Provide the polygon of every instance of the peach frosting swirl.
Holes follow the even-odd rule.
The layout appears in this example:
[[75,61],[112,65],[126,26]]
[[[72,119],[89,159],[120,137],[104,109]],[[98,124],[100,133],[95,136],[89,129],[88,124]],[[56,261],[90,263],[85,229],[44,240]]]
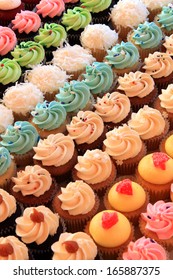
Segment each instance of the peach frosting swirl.
[[152,205],[151,203],[148,204],[146,213],[141,213],[142,217],[146,222],[146,228],[151,231],[157,234],[158,238],[163,240],[164,239],[168,239],[172,237],[173,237],[173,203],[171,202],[165,202],[161,200],[159,201],[156,202],[156,203]]
[[59,216],[58,214],[54,214],[50,209],[42,205],[41,206],[35,207],[31,207],[25,208],[25,209],[22,216],[17,218],[16,221],[16,234],[21,238],[24,243],[28,244],[34,242],[38,243],[37,244],[37,245],[41,244],[46,241],[49,235],[53,236],[56,232],[58,227],[59,227]]
[[27,246],[16,237],[14,236],[8,236],[6,237],[0,237],[0,260],[27,260],[29,259],[28,250]]
[[107,133],[106,135],[106,139],[104,140],[105,150],[113,159],[122,161],[131,158],[135,157],[141,150],[142,146],[142,142],[140,138],[138,133],[125,124],[122,126],[117,127],[119,128],[115,128]]
[[[71,233],[66,232],[61,234],[59,240],[53,244],[52,244],[51,248],[53,252],[53,260],[94,260],[97,254],[97,246],[89,235],[83,232],[79,232]],[[70,246],[71,250],[69,249],[69,245],[72,245]]]
[[164,41],[163,45],[166,49],[166,53],[167,53],[172,56],[173,54],[173,34],[169,36],[166,36],[165,39],[165,43]]
[[35,166],[27,166],[26,165],[25,170],[21,170],[17,173],[17,177],[13,177],[12,180],[15,184],[13,187],[13,191],[16,192],[21,192],[23,196],[32,195],[38,197],[42,195],[48,190],[50,189],[52,183],[52,179],[49,172],[45,169],[37,165],[33,165]]
[[103,120],[105,122],[111,122],[116,123],[120,122],[124,119],[126,118],[130,111],[130,103],[129,98],[125,95],[118,92],[114,92],[110,93],[106,93],[102,98],[97,97],[97,102],[94,106],[96,110],[95,111]]
[[173,84],[169,84],[167,88],[166,89],[162,89],[162,93],[158,96],[161,102],[161,107],[165,109],[167,109],[165,110],[169,113],[173,113]]
[[146,73],[150,74],[154,79],[165,77],[169,76],[173,71],[173,61],[170,55],[166,53],[156,52],[152,54],[150,54],[146,59],[145,57],[144,64],[145,64],[143,68],[145,69]]
[[66,164],[72,157],[74,153],[74,150],[75,146],[73,141],[70,136],[66,136],[61,133],[57,133],[59,134],[53,134],[49,135],[46,139],[40,139],[37,146],[33,148],[35,152],[34,159],[42,161],[43,166],[52,166],[52,165],[57,167]]
[[126,74],[122,77],[119,77],[118,80],[119,84],[118,89],[124,91],[126,95],[130,98],[133,97],[137,97],[142,98],[146,96],[151,93],[154,89],[154,81],[152,77],[149,74],[140,72],[141,71],[136,71],[138,72],[131,72],[128,74],[124,73]]
[[31,32],[36,32],[39,28],[41,25],[41,20],[39,16],[34,12],[26,10],[24,11],[19,12],[21,13],[17,13],[15,17],[12,21],[13,26],[12,27],[13,30],[17,30],[20,34],[21,33],[25,32],[24,33],[28,34]]
[[48,17],[52,18],[56,16],[60,16],[63,12],[65,9],[65,5],[63,0],[41,0],[38,5],[36,5],[37,10],[37,14],[39,14],[44,18],[48,16]]
[[94,184],[99,183],[104,181],[110,176],[112,168],[112,163],[110,158],[108,154],[98,149],[94,149],[96,150],[87,150],[83,156],[78,156],[78,162],[75,166],[76,171],[77,169],[77,177],[89,184]]
[[14,48],[17,42],[17,39],[15,33],[9,28],[4,26],[0,26],[0,55],[3,56],[5,55]]
[[70,182],[65,188],[61,188],[61,193],[58,197],[62,203],[60,207],[64,210],[67,210],[70,215],[74,215],[85,214],[92,210],[94,206],[95,202],[95,196],[94,192],[89,185],[82,181],[82,180],[78,180],[74,182]]
[[0,188],[0,222],[2,222],[6,220],[8,218],[13,214],[16,212],[16,201],[14,197],[4,190]]
[[100,137],[103,132],[104,128],[104,126],[102,118],[95,113],[91,111],[79,111],[77,115],[72,118],[71,122],[67,125],[67,129],[71,138],[78,144],[86,143],[89,144],[93,143],[96,140]]
[[128,123],[128,125],[138,133],[143,140],[149,139],[153,137],[158,136],[163,133],[165,126],[165,120],[161,114],[157,109],[154,109],[146,105],[144,107],[140,109],[137,113],[132,113],[131,118]]

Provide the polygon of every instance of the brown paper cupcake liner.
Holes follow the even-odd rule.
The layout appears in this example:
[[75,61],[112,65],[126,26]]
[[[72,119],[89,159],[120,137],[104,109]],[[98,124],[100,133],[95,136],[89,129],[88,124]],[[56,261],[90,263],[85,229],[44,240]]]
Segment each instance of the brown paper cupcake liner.
[[108,52],[104,49],[99,49],[91,48],[90,50],[92,54],[96,59],[97,62],[103,62],[104,59],[107,53]]
[[67,75],[70,75],[69,80],[77,80],[80,75],[85,72],[85,68],[82,69],[74,71],[66,71]]
[[0,176],[0,188],[1,188],[7,191],[9,190],[9,186],[11,182],[11,178],[14,176],[16,176],[17,172],[17,168],[15,163],[12,159],[11,164],[5,173]]
[[160,142],[159,148],[160,152],[167,153],[165,149],[165,143],[168,138],[172,135],[173,135],[173,130],[172,130],[164,137],[166,138],[162,138],[164,139]]
[[173,71],[171,74],[165,77],[155,79],[157,78],[154,78],[154,80],[158,88],[158,93],[160,94],[162,89],[166,89],[169,84],[169,83],[173,82]]
[[30,112],[29,112],[24,115],[21,113],[17,113],[13,111],[14,121],[14,122],[19,121],[27,121],[28,120],[30,116]]
[[118,69],[114,67],[112,67],[113,72],[117,75],[120,76],[124,76],[125,72],[127,74],[131,72],[135,72],[139,70],[141,67],[141,62],[140,60],[131,67],[122,69]]
[[117,33],[118,31],[119,38],[120,38],[124,41],[128,40],[127,39],[127,34],[133,29],[130,27],[124,27],[120,25],[117,25],[112,21],[111,20],[112,26],[115,30]]
[[161,107],[161,102],[159,98],[157,97],[154,102],[153,107],[158,110],[160,111],[163,116],[168,118],[170,125],[170,130],[172,130],[173,128],[173,113],[167,112],[167,110],[165,108]]
[[21,166],[32,165],[33,163],[33,157],[35,153],[33,149],[24,154],[11,154],[14,156],[14,160],[15,160],[17,166]]

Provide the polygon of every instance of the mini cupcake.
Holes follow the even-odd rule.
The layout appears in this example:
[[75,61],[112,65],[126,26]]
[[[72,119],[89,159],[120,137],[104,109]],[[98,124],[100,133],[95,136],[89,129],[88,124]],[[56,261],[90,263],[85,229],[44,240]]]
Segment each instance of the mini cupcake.
[[103,120],[102,119],[99,115],[94,112],[90,111],[79,111],[77,115],[73,117],[71,121],[66,127],[70,137],[75,141],[77,149],[80,154],[84,154],[87,150],[93,150],[91,149],[101,148],[104,138],[105,140],[107,130],[104,126]]
[[36,4],[37,4],[41,1],[39,0],[22,0],[22,1],[25,5],[25,9],[27,10],[31,10],[31,11],[35,8]]
[[110,155],[116,166],[118,174],[125,175],[129,174],[133,174],[137,165],[140,160],[146,153],[146,147],[142,140],[141,140],[139,135],[136,131],[132,129],[126,124],[123,125],[118,127],[111,130],[106,134],[106,138],[103,142],[103,149]]
[[128,74],[125,73],[124,76],[118,78],[118,85],[117,90],[123,91],[121,92],[125,94],[126,94],[130,101],[133,111],[136,112],[142,107],[145,105],[152,105],[152,104],[154,100],[157,95],[157,87],[156,87],[153,79],[149,74],[140,72],[141,71],[137,71],[135,72],[131,72]]
[[87,65],[86,68],[85,73],[81,75],[83,78],[83,82],[88,86],[90,90],[92,95],[96,98],[98,96],[102,97],[105,93],[113,91],[117,81],[116,76],[109,65],[103,62],[93,62],[92,65]]
[[33,147],[37,144],[39,136],[35,127],[30,124],[29,122],[25,121],[16,121],[13,125],[9,125],[6,130],[4,134],[1,134],[1,137],[2,141],[0,141],[1,146],[5,147],[14,157],[15,163],[19,166],[23,166],[28,165],[32,163],[33,159],[34,152]]
[[139,25],[139,24],[145,22],[149,13],[146,7],[142,1],[138,0],[132,0],[134,1],[128,0],[121,0],[123,1],[118,1],[118,3],[112,8],[110,16],[111,22],[115,30],[117,30],[119,34],[119,38],[126,39],[128,32]]
[[112,48],[118,41],[118,34],[107,25],[103,24],[90,24],[85,27],[85,28],[83,32],[81,33],[80,38],[81,45],[85,48],[90,50],[92,54],[96,59],[98,62],[102,62],[107,52],[107,50]]
[[135,177],[131,176],[123,176],[125,177],[120,177],[118,178],[113,186],[107,189],[106,193],[104,196],[104,204],[106,209],[111,210],[119,211],[120,212],[124,215],[134,224],[138,224],[138,220],[141,213],[145,211],[148,203],[149,203],[149,199],[148,195],[144,190],[139,184],[135,182]]
[[154,108],[158,110],[162,113],[163,116],[167,117],[170,123],[170,129],[173,129],[173,84],[169,84],[167,88],[161,90],[161,94],[158,96],[154,102]]
[[[35,207],[26,207],[22,215],[16,219],[16,235],[20,238],[22,242],[24,242],[31,251],[36,259],[41,259],[46,257],[46,259],[51,258],[51,245],[58,239],[60,235],[64,230],[62,223],[58,214],[54,214],[49,208],[42,205]],[[26,228],[26,224],[28,225]]]
[[26,245],[13,235],[14,236],[10,235],[5,237],[0,237],[0,260],[21,260],[29,260],[29,251]]
[[27,11],[21,11],[21,12],[16,14],[15,18],[11,21],[11,25],[10,26],[15,32],[19,41],[25,41],[32,40],[32,39],[35,35],[36,31],[37,32],[41,25],[41,20],[39,16],[34,12],[26,10]]
[[140,161],[136,170],[136,176],[137,182],[144,187],[145,190],[149,192],[150,197],[151,201],[156,201],[160,199],[167,199],[169,198],[171,185],[173,182],[173,175],[172,171],[173,165],[173,159],[166,154],[161,152],[156,152],[149,154],[142,158]]
[[15,121],[24,120],[28,120],[30,115],[30,113],[35,107],[38,102],[43,102],[44,96],[43,98],[43,94],[34,84],[30,83],[20,83],[8,88],[5,92],[3,98],[3,103],[7,108],[12,110],[14,118]]
[[117,173],[115,166],[111,160],[110,156],[105,152],[102,151],[98,149],[94,149],[96,150],[87,150],[83,156],[78,156],[78,160],[77,163],[72,171],[72,177],[74,181],[78,180],[82,180],[88,184],[95,192],[101,195],[103,194],[107,187],[111,186],[114,181],[116,177],[116,173]]
[[140,57],[143,61],[150,53],[154,53],[155,51],[159,51],[161,47],[161,45],[163,41],[163,35],[161,29],[153,22],[149,22],[145,21],[143,24],[139,24],[138,27],[129,33],[127,39],[135,45],[138,49],[140,56]]
[[172,158],[173,158],[173,149],[172,151],[173,143],[173,131],[170,131],[161,142],[159,148],[160,151],[164,153],[165,153]]
[[34,163],[39,165],[48,170],[51,175],[54,176],[58,176],[63,175],[67,173],[73,168],[77,161],[77,151],[76,151],[74,143],[70,136],[66,136],[61,133],[57,133],[59,134],[52,134],[50,135],[46,138],[42,140],[42,139],[39,140],[38,145],[34,147],[35,154],[33,158],[34,159]]
[[72,45],[77,44],[79,44],[80,40],[80,35],[84,28],[90,23],[92,19],[91,14],[87,9],[80,7],[75,7],[72,9],[67,9],[67,11],[63,13],[63,15],[61,21],[62,25],[64,25],[66,29],[69,43]]
[[151,0],[142,0],[142,1],[146,6],[149,12],[149,21],[153,21],[155,16],[161,12],[164,5],[165,6],[167,5],[172,1],[168,0],[163,0],[159,1]]
[[24,206],[25,207],[41,205],[45,205],[52,200],[54,194],[57,190],[56,182],[51,177],[49,172],[45,169],[44,169],[37,165],[33,165],[35,166],[26,166],[24,170],[22,170],[18,171],[16,176],[11,178],[13,183],[12,183],[9,189],[9,192],[15,197],[18,202],[23,204]]
[[73,233],[65,232],[60,235],[59,240],[52,244],[51,249],[53,251],[53,255],[52,259],[55,260],[93,260],[96,258],[97,252],[97,247],[92,238],[87,234],[83,232],[77,232]]
[[12,19],[14,19],[15,15],[25,9],[25,5],[23,4],[21,0],[11,0],[5,1],[7,0],[1,0],[0,5],[0,24],[4,26],[9,24]]
[[119,252],[127,247],[130,241],[132,241],[133,237],[133,228],[128,219],[122,214],[113,210],[105,210],[96,214],[88,223],[84,231],[92,237],[97,246],[99,252],[103,255],[103,259],[115,259]]
[[172,24],[173,16],[173,4],[170,3],[170,0],[169,3],[167,6],[163,6],[161,12],[155,16],[154,20],[159,27],[161,28],[165,35],[171,35],[173,32],[173,22]]
[[64,220],[68,231],[71,232],[82,231],[84,226],[88,220],[90,220],[97,212],[100,204],[98,196],[94,192],[90,186],[81,180],[77,180],[77,181],[69,183],[56,194],[53,199],[52,206],[54,212],[59,214]]
[[148,151],[149,150],[153,150],[158,149],[160,142],[165,136],[169,130],[169,123],[162,115],[159,110],[155,109],[152,108],[146,105],[144,107],[140,109],[137,113],[132,113],[131,118],[128,122],[128,124],[132,129],[136,131],[147,146]]
[[7,107],[2,104],[0,104],[0,133],[6,132],[5,131],[8,125],[12,125],[14,121],[14,118],[12,110],[7,108]]
[[107,55],[105,57],[106,62],[112,67],[114,73],[115,73],[119,76],[123,75],[132,71],[134,72],[138,70],[140,66],[139,52],[136,46],[131,43],[122,41],[120,44],[116,44],[112,49],[107,51]]
[[65,109],[68,114],[68,116],[73,116],[77,114],[80,110],[86,111],[87,110],[92,110],[93,106],[92,105],[92,99],[89,87],[82,81],[77,81],[73,80],[65,83],[64,86],[59,89],[59,93],[57,94],[56,95],[56,101],[60,102]]
[[31,70],[26,71],[25,74],[24,78],[25,82],[29,82],[33,84],[42,91],[46,100],[51,101],[55,99],[55,96],[58,92],[60,87],[63,87],[65,83],[68,79],[69,77],[66,73],[66,71],[62,70],[58,67],[54,65],[37,65]]
[[16,45],[17,43],[17,38],[14,32],[9,28],[4,26],[0,26],[0,58],[3,58],[5,55],[6,59],[8,55],[9,56],[10,51],[12,51]]
[[148,204],[146,212],[142,213],[139,222],[139,226],[142,233],[142,234],[148,238],[154,239],[156,242],[163,246],[170,252],[173,248],[173,203],[171,202],[165,202],[162,200],[160,200],[153,204]]
[[17,171],[16,165],[9,152],[6,148],[2,147],[0,147],[0,189],[8,189],[8,187],[10,184],[12,176],[15,176]]
[[36,107],[34,109],[31,113],[32,117],[31,120],[31,124],[34,125],[37,130],[40,137],[44,139],[45,138],[49,136],[47,135],[61,133],[66,133],[66,125],[68,122],[67,114],[65,109],[64,108],[59,102],[53,101],[49,102],[45,101],[42,103],[37,103]]
[[56,50],[57,47],[63,46],[63,44],[65,41],[67,37],[67,34],[64,27],[62,25],[54,23],[45,23],[38,31],[39,34],[34,37],[34,39],[36,42],[41,44],[45,49],[46,56],[47,60],[52,60],[53,56],[52,57],[52,52]]
[[71,46],[69,45],[64,46],[66,47],[59,48],[54,52],[53,53],[53,58],[52,63],[57,66],[61,68],[62,70],[66,71],[68,75],[71,75],[71,79],[76,80],[78,79],[79,75],[85,71],[86,64],[87,65],[88,65],[92,64],[95,60],[95,59],[88,50],[85,49],[78,45]]
[[40,16],[42,22],[43,22],[52,23],[50,22],[58,23],[60,20],[62,15],[65,10],[65,5],[63,0],[41,0],[36,6],[36,10],[35,8],[36,13]]
[[165,36],[165,42],[163,44],[164,50],[162,50],[167,52],[165,53],[168,53],[172,58],[173,54],[173,34],[169,36]]
[[98,96],[96,104],[94,104],[95,109],[95,113],[99,115],[102,119],[108,129],[110,130],[121,125],[121,124],[126,123],[129,119],[131,115],[131,106],[129,98],[124,94],[122,94],[118,92],[111,92],[113,93],[109,93],[105,94],[102,98],[99,98]]
[[16,204],[16,199],[6,191],[0,188],[0,236],[7,236],[11,234],[15,234],[15,220],[22,212],[21,206]]
[[28,41],[26,42],[22,42],[14,48],[14,49],[11,53],[11,54],[13,58],[24,70],[28,68],[32,68],[34,66],[39,64],[45,60],[45,52],[43,46],[40,44],[32,41]]
[[122,252],[121,257],[120,259],[125,260],[149,260],[147,261],[153,260],[157,261],[158,260],[168,260],[169,258],[168,252],[165,250],[166,249],[154,240],[150,238],[147,238],[143,236],[135,241],[131,241],[128,245],[126,249]]

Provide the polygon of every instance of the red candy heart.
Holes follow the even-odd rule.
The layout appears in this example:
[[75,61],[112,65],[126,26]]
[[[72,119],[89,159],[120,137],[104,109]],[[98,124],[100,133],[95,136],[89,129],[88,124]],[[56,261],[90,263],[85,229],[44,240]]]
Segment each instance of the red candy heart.
[[125,179],[123,180],[117,185],[116,190],[117,192],[122,194],[131,195],[133,194],[132,187],[132,183],[130,179]]
[[118,216],[116,212],[110,212],[112,213],[106,212],[104,212],[102,216],[102,226],[104,229],[108,229],[115,225],[118,221]]
[[157,153],[153,153],[152,157],[154,165],[154,166],[163,170],[167,169],[166,168],[166,165],[165,164],[169,159],[168,155],[164,153],[160,152],[155,152]]

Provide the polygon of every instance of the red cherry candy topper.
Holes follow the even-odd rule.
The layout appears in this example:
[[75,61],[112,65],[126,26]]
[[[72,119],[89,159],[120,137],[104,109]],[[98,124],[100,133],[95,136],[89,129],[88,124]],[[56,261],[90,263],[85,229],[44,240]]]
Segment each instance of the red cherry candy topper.
[[123,180],[117,185],[116,190],[117,192],[122,194],[129,195],[133,195],[132,187],[132,183],[130,179],[125,179]]
[[65,246],[65,248],[68,253],[73,253],[77,252],[77,251],[79,247],[76,241],[66,241],[63,243]]
[[160,152],[157,152],[153,153],[152,157],[154,166],[157,168],[161,168],[160,169],[164,170],[166,169],[166,165],[165,163],[170,159],[167,154]]
[[116,212],[109,212],[111,213],[107,212],[104,212],[102,216],[102,226],[104,229],[108,229],[115,225],[118,221],[118,216]]

